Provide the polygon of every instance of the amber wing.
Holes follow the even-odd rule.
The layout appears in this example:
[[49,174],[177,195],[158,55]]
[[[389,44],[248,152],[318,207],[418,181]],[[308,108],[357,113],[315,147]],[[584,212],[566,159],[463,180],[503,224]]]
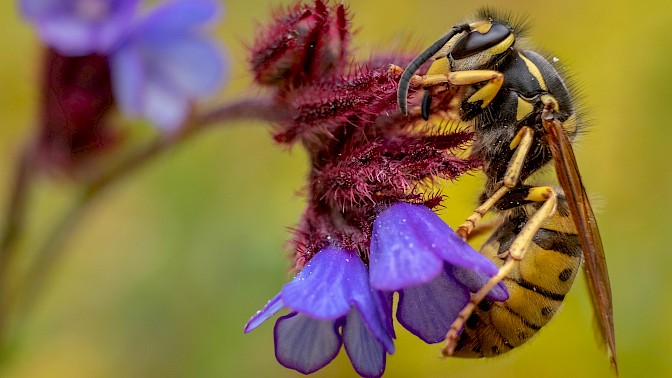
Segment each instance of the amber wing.
[[587,281],[592,301],[597,318],[600,332],[607,349],[612,366],[617,373],[617,365],[613,316],[613,308],[611,291],[604,251],[596,220],[581,179],[576,160],[569,140],[562,127],[560,122],[552,117],[542,117],[544,126],[555,163],[556,173],[566,196],[572,216],[579,235],[584,257]]

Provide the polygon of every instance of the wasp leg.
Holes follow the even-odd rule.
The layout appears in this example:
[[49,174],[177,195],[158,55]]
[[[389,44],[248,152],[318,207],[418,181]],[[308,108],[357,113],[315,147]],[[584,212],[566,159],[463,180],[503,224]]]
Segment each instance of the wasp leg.
[[448,58],[441,58],[435,60],[428,69],[426,75],[422,77],[422,86],[427,87],[439,84],[446,83],[457,86],[471,85],[483,82],[488,82],[471,95],[467,102],[473,104],[482,101],[480,105],[482,109],[487,107],[495,97],[499,91],[504,81],[504,75],[500,72],[492,70],[469,70],[452,72]]
[[[488,78],[471,83],[459,84],[451,82],[451,79],[448,75],[450,71],[443,72],[439,69],[432,72],[430,68],[425,75],[413,75],[410,80],[410,85],[413,86],[432,87],[437,85],[450,83],[456,85],[476,84],[476,83],[488,80]],[[392,64],[391,63],[387,71],[394,74],[401,75],[404,71],[403,67]],[[466,72],[473,72],[471,71],[463,71]],[[491,72],[497,72],[496,70]]]
[[500,200],[506,195],[509,190],[517,185],[524,162],[532,144],[534,131],[530,128],[526,126],[521,128],[510,144],[510,148],[515,150],[507,168],[502,185],[498,190],[477,208],[471,216],[469,216],[463,224],[459,226],[456,232],[463,240],[466,240],[477,224],[488,211]]
[[[429,82],[429,85],[434,85],[448,82],[445,75],[440,75],[435,75],[434,79],[430,78],[425,79],[426,75],[424,76],[416,75],[412,75],[410,79],[410,86],[415,87],[423,85],[424,87],[425,82]],[[394,64],[390,64],[388,68],[388,72],[392,74],[398,75],[402,75],[405,70],[404,68]]]
[[477,237],[484,235],[488,235],[490,234],[501,225],[502,218],[480,222],[469,234],[466,241],[469,241]]
[[459,71],[448,74],[448,83],[455,85],[467,85],[476,84],[480,82],[487,81],[487,83],[470,96],[467,102],[473,104],[482,101],[480,107],[483,109],[487,107],[495,97],[503,84],[504,78],[503,74],[497,71],[487,70],[473,70],[471,71]]
[[[500,90],[504,80],[503,74],[497,71],[491,70],[475,70],[440,73],[433,73],[433,64],[427,74],[421,77],[420,84],[424,87],[429,87],[441,84],[448,84],[456,86],[462,86],[471,85],[483,82],[488,82],[470,96],[467,102],[473,104],[482,101],[479,107],[485,108],[490,104]],[[438,59],[436,62],[442,61]]]
[[446,338],[446,345],[442,351],[443,355],[448,356],[453,354],[456,346],[459,334],[465,323],[479,303],[483,300],[489,291],[506,277],[507,277],[516,264],[523,259],[532,240],[537,232],[555,212],[557,207],[557,194],[553,188],[549,187],[534,187],[529,190],[528,196],[525,199],[529,201],[544,202],[542,206],[530,218],[515,239],[507,251],[499,256],[506,259],[506,262],[501,266],[496,275],[491,278],[480,290],[472,295],[469,303],[463,308],[447,333]]

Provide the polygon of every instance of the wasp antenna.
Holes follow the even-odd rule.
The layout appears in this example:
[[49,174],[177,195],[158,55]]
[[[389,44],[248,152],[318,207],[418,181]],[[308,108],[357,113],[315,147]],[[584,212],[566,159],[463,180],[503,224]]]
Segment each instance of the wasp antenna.
[[470,30],[469,24],[462,24],[453,27],[450,31],[434,43],[411,62],[407,67],[400,78],[397,95],[398,105],[400,112],[405,115],[407,114],[407,99],[411,78],[419,68],[433,56],[452,38],[457,34],[464,31]]

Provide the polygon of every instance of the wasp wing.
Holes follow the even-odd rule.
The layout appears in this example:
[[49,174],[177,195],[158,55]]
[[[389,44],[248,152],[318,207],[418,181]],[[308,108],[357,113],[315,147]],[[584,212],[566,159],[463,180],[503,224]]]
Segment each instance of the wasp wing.
[[578,232],[583,252],[585,268],[589,290],[603,340],[606,344],[610,360],[613,367],[617,373],[612,297],[604,251],[596,220],[581,179],[576,160],[570,142],[559,121],[555,119],[545,119],[543,123],[547,133],[549,145],[554,159],[557,176],[566,196],[571,214]]

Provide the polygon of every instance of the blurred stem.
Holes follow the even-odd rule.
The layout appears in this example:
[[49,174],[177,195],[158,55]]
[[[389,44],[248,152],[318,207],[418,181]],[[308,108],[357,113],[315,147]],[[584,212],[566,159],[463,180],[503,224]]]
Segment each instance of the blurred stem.
[[15,244],[22,232],[24,216],[27,200],[28,191],[30,182],[30,167],[32,159],[31,148],[26,147],[21,152],[16,164],[14,183],[9,199],[6,222],[3,231],[2,237],[0,241],[0,277],[3,277],[8,262],[11,258],[15,249]]
[[[17,319],[24,319],[38,299],[55,263],[61,258],[64,252],[63,246],[85,212],[98,197],[114,184],[160,156],[164,153],[185,142],[194,136],[214,125],[244,119],[253,119],[274,122],[285,116],[284,110],[270,98],[253,98],[234,101],[210,111],[194,117],[175,133],[160,138],[150,143],[112,168],[89,180],[72,206],[56,224],[35,255],[35,260],[28,268],[16,290],[9,293],[5,293],[8,297],[6,302],[0,302],[0,314],[13,309]],[[0,316],[0,336],[5,335],[0,340],[7,345],[7,323],[4,316]]]
[[274,122],[281,120],[285,115],[285,109],[280,107],[270,98],[252,98],[238,100],[195,117],[177,132],[159,139],[126,160],[114,168],[90,180],[86,188],[87,196],[95,197],[98,192],[108,187],[111,183],[141,167],[146,162],[169,150],[177,145],[211,126],[225,122],[230,122],[243,119],[254,119],[263,121]]
[[[11,274],[11,268],[15,263],[17,252],[16,244],[23,231],[26,207],[28,199],[31,180],[32,152],[34,151],[30,145],[26,145],[21,151],[16,163],[14,182],[10,195],[9,194],[5,223],[0,241],[0,287],[2,291],[0,294],[0,344],[5,342],[3,329],[9,316],[6,310],[12,300],[11,292],[13,287],[15,276]],[[5,347],[0,352],[5,352]]]

